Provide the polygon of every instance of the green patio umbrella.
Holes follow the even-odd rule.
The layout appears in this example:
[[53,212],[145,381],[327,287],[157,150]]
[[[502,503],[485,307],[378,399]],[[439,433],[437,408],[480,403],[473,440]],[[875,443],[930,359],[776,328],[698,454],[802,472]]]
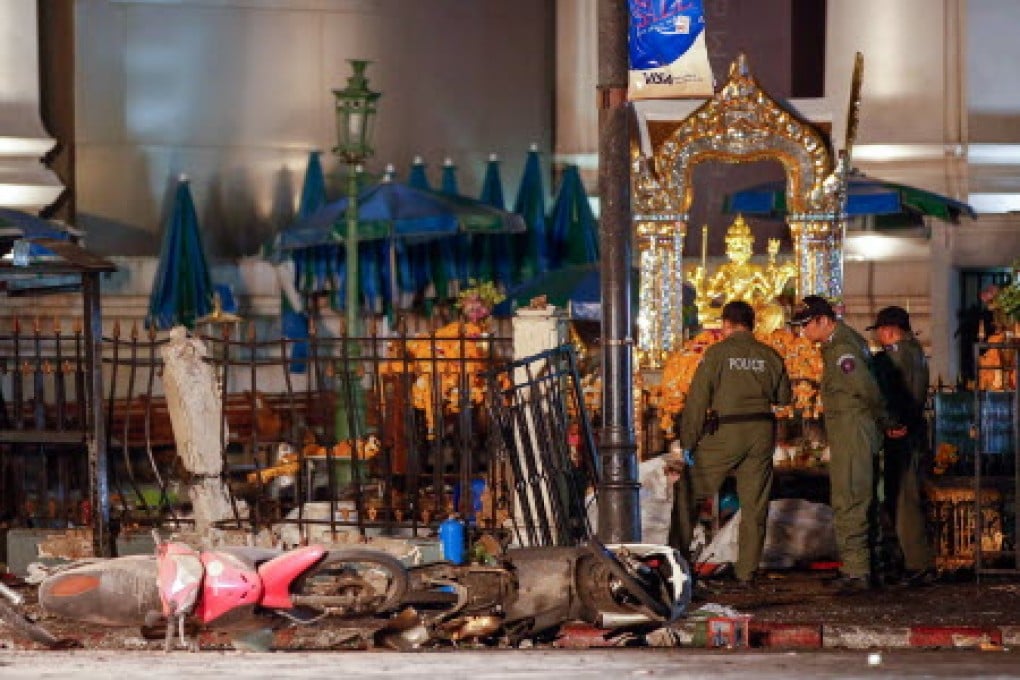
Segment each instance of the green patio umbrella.
[[147,325],[162,330],[178,325],[193,328],[197,319],[212,312],[214,293],[196,212],[187,177],[182,175],[177,182],[170,218],[164,232],[157,273],[154,280],[148,308]]
[[541,171],[538,147],[533,144],[529,151],[513,211],[523,217],[527,227],[526,232],[514,239],[517,262],[516,281],[522,282],[549,271],[548,244],[546,221],[545,194]]
[[564,265],[573,265],[597,262],[599,258],[598,235],[598,224],[592,210],[577,165],[567,165],[564,170],[549,220],[550,242],[550,267],[555,269]]

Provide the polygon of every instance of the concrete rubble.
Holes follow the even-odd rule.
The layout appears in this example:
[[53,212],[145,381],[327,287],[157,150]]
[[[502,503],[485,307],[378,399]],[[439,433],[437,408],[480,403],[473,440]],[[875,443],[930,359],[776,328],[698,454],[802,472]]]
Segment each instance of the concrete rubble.
[[184,467],[193,475],[187,491],[192,503],[196,532],[202,536],[215,522],[232,518],[233,512],[227,487],[221,476],[223,463],[221,437],[226,438],[229,433],[221,432],[222,414],[222,400],[213,367],[203,359],[209,354],[201,339],[187,336],[186,328],[179,326],[171,329],[169,342],[160,350],[164,362],[163,383],[178,453]]

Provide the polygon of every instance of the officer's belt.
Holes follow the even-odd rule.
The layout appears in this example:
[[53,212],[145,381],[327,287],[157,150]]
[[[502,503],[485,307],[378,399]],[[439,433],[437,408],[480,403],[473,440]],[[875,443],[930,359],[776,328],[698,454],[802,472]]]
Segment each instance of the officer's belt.
[[759,413],[738,414],[726,415],[720,415],[718,418],[719,425],[763,421],[771,421],[775,420],[775,415],[771,412],[761,412]]

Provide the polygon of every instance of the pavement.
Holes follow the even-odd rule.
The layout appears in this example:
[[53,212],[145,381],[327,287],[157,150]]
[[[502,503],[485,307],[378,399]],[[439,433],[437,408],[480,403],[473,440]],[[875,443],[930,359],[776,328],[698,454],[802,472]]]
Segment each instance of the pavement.
[[454,680],[510,680],[558,678],[577,680],[648,678],[735,680],[807,680],[817,678],[862,679],[891,678],[1020,678],[1020,654],[971,651],[927,651],[899,650],[876,652],[821,650],[817,651],[769,653],[702,650],[624,648],[620,649],[440,650],[417,653],[359,652],[299,652],[268,654],[217,652],[164,654],[160,652],[75,650],[62,652],[19,651],[0,653],[0,676],[5,680],[101,680],[144,677],[148,680],[198,680],[234,677],[274,680],[341,677],[398,680],[409,678],[439,678]]

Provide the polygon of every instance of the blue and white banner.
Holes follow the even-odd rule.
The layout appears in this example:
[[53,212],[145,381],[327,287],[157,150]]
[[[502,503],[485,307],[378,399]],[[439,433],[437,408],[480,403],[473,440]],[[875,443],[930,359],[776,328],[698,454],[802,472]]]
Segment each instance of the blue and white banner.
[[713,80],[706,47],[703,0],[629,0],[629,58],[630,66],[628,95],[630,99],[693,97],[703,98],[713,96]]

